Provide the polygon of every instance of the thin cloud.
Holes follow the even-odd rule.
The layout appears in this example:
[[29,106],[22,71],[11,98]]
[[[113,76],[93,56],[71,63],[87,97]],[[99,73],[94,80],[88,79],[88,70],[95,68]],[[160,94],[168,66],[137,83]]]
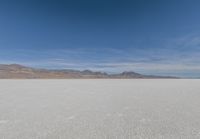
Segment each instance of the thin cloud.
[[[61,49],[32,50],[23,49],[19,49],[11,51],[1,51],[1,63],[16,63],[23,64],[29,66],[47,68],[51,68],[58,69],[56,68],[65,69],[63,68],[72,69],[90,69],[98,71],[114,72],[129,71],[133,71],[142,72],[147,74],[156,73],[169,73],[186,72],[195,72],[200,69],[200,58],[199,47],[197,47],[200,43],[200,36],[190,36],[188,37],[182,37],[182,39],[178,38],[171,41],[165,46],[152,49],[128,48],[97,48],[83,48],[75,49],[71,48]],[[9,55],[10,57],[6,56]]]

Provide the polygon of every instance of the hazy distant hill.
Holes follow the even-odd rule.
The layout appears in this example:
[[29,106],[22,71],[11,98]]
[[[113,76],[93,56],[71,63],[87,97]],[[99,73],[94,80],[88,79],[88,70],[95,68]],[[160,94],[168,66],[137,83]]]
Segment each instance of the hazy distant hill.
[[177,77],[163,76],[144,75],[138,73],[132,72],[123,72],[119,74],[108,74],[104,72],[96,72],[88,70],[81,71],[75,70],[55,70],[41,69],[37,69],[20,65],[16,64],[12,64],[8,65],[4,64],[0,64],[0,78],[3,79],[38,79],[57,79],[84,78],[117,78],[121,79],[142,78],[175,78]]

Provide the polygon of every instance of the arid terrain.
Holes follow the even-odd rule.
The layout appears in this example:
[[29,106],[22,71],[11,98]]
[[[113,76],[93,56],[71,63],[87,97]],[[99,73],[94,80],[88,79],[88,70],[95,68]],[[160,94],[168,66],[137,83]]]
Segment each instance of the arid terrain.
[[5,139],[200,139],[200,92],[200,80],[166,79],[120,79],[73,79],[69,80],[0,80],[0,138]]
[[0,79],[94,79],[99,78],[103,79],[104,78],[109,79],[107,78],[114,79],[122,79],[149,78],[178,78],[176,77],[165,76],[145,75],[141,74],[131,71],[125,71],[121,73],[115,74],[110,74],[103,72],[99,72],[88,70],[78,71],[80,70],[64,69],[53,69],[55,70],[49,69],[41,69],[23,66],[24,65],[14,64],[0,64]]

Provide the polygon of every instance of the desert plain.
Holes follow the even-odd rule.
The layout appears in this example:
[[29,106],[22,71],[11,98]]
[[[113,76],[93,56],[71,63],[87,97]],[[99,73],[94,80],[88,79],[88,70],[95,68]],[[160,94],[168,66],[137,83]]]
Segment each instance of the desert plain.
[[196,79],[79,79],[39,80],[35,79],[31,80],[25,80],[0,80],[0,138],[3,139],[200,139],[200,80]]

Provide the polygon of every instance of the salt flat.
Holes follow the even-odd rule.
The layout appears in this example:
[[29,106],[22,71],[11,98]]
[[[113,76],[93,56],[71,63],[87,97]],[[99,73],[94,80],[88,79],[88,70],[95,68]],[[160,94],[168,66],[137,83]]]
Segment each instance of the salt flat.
[[200,139],[200,80],[166,79],[146,79],[120,80],[102,79],[96,80],[92,79],[84,80],[86,79],[76,80],[0,80],[0,138],[3,139]]

